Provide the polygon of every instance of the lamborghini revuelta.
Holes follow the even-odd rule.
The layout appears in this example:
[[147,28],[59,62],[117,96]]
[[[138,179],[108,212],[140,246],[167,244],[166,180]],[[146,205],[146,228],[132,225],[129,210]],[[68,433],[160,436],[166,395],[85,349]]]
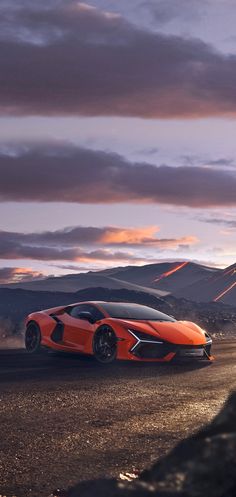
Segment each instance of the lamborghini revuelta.
[[176,358],[192,358],[212,360],[211,351],[212,340],[206,331],[193,322],[179,321],[155,309],[142,305],[130,303],[104,302],[83,302],[62,307],[62,306],[41,311],[30,314],[26,321],[25,343],[26,349],[29,353],[37,353],[43,348],[52,349],[56,351],[75,352],[94,356],[100,363],[109,363],[116,359],[136,361],[151,361],[168,362]]

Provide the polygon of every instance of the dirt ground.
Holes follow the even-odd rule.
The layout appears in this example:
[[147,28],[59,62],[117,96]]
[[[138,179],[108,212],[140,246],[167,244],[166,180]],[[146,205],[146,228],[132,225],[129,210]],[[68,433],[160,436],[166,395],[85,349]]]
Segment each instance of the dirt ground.
[[1,432],[0,455],[0,495],[23,497],[47,497],[56,488],[67,488],[79,481],[104,476],[119,476],[120,472],[129,471],[133,468],[142,469],[164,454],[175,445],[177,441],[187,436],[211,419],[218,411],[231,390],[236,389],[236,341],[227,340],[215,344],[213,351],[217,359],[213,364],[198,362],[175,364],[151,364],[118,362],[108,366],[99,365],[91,358],[65,355],[61,356],[45,355],[34,357],[26,355],[24,351],[0,351],[0,414]]

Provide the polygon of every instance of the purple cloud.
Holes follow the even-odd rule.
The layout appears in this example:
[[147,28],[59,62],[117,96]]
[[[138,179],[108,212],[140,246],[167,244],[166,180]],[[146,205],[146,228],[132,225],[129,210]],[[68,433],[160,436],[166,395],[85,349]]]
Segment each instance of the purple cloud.
[[141,7],[145,8],[151,15],[155,20],[155,24],[160,25],[166,24],[173,21],[178,20],[182,21],[193,22],[200,19],[204,14],[205,10],[208,5],[208,0],[205,0],[204,5],[199,6],[199,0],[161,0],[155,1],[149,0],[141,2]]
[[94,227],[78,226],[76,227],[68,227],[54,231],[50,231],[27,233],[23,233],[0,231],[0,239],[2,248],[6,244],[13,244],[13,246],[19,244],[25,247],[29,246],[36,247],[40,246],[53,247],[76,247],[86,245],[102,245],[112,247],[112,246],[151,247],[164,247],[175,248],[183,244],[193,244],[197,242],[196,236],[187,236],[179,238],[161,238],[157,236],[159,229],[157,226],[149,226],[137,228],[117,227],[112,226],[102,227]]
[[[144,260],[132,252],[118,251],[111,250],[114,246],[138,248],[151,247],[158,249],[164,248],[175,249],[183,245],[188,246],[197,243],[197,238],[192,236],[188,236],[177,239],[162,239],[154,236],[156,231],[158,231],[157,227],[137,228],[105,227],[101,228],[89,227],[73,227],[50,232],[50,231],[30,233],[26,233],[0,231],[0,258],[9,260],[14,259],[30,259],[46,261],[75,261],[86,262],[91,260],[96,262],[103,261],[130,261],[139,262]],[[83,246],[87,248],[82,249]]]
[[118,15],[107,13],[78,2],[66,2],[51,4],[47,8],[33,7],[27,2],[17,9],[5,9],[2,13],[0,44],[1,77],[0,82],[0,111],[2,115],[78,115],[93,116],[104,115],[137,116],[149,118],[197,117],[221,115],[236,115],[236,56],[218,53],[210,46],[196,39],[189,39],[145,31],[131,24]]
[[236,206],[236,176],[235,171],[227,169],[198,167],[194,166],[171,167],[166,165],[158,166],[147,163],[131,163],[122,157],[116,154],[67,146],[42,144],[41,146],[26,146],[17,151],[0,154],[0,201],[70,202],[83,203],[101,203],[105,204],[127,202],[169,204],[193,207]]

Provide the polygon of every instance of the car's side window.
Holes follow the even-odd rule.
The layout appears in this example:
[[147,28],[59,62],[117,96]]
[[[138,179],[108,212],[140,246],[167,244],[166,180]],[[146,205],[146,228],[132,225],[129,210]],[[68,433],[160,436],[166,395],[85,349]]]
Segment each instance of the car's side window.
[[84,310],[81,306],[76,306],[71,308],[70,307],[69,312],[70,316],[75,317],[73,318],[77,318],[79,317],[79,313]]
[[97,321],[103,319],[105,317],[104,315],[96,306],[92,305],[88,305],[88,310],[91,314],[93,319],[95,320],[93,321]]
[[81,312],[90,312],[90,313],[95,322],[104,318],[104,316],[100,310],[94,306],[90,304],[81,304],[77,306],[71,308],[69,314],[73,317],[79,319],[79,316]]

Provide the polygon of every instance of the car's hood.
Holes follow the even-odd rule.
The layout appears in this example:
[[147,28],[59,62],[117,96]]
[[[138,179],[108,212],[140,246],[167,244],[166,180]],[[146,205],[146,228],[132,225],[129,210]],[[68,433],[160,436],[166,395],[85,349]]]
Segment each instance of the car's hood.
[[204,333],[199,326],[194,323],[186,321],[165,322],[153,321],[143,321],[121,320],[126,327],[131,329],[135,331],[135,329],[141,331],[146,332],[155,336],[162,339],[175,344],[196,345],[206,344],[206,339]]

